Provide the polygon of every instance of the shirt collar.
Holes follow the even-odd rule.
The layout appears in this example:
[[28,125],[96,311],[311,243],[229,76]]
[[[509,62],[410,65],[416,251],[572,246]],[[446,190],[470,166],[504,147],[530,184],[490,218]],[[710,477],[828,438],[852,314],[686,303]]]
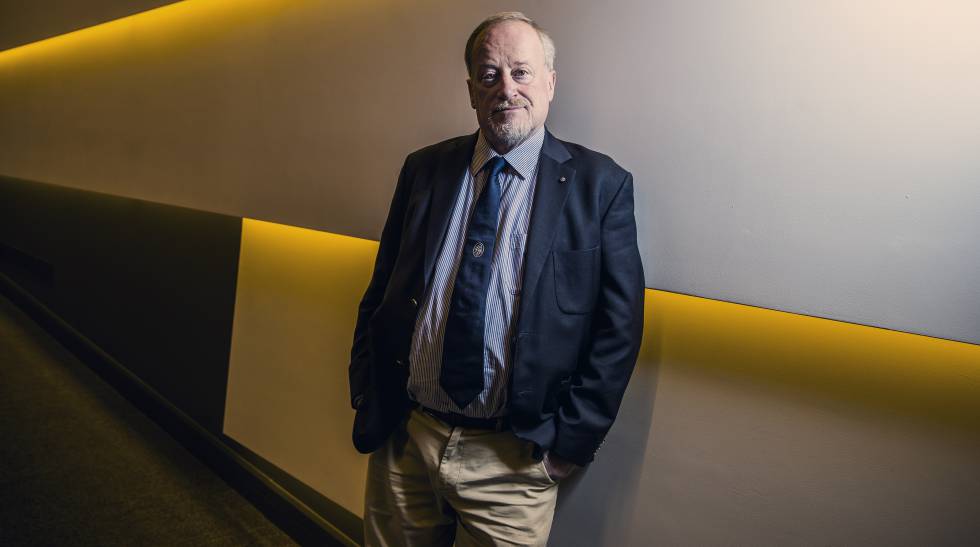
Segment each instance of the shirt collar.
[[[524,180],[529,180],[534,175],[543,144],[545,133],[543,126],[538,129],[523,142],[502,156],[516,173]],[[471,174],[475,177],[481,168],[493,157],[501,156],[491,147],[480,129],[470,166]]]

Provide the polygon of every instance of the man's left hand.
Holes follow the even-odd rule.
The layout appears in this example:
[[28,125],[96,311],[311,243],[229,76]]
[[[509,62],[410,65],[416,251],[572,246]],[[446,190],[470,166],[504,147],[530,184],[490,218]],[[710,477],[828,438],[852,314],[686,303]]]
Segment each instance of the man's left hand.
[[579,466],[560,457],[550,452],[546,452],[543,459],[544,464],[547,471],[552,480],[559,481],[574,473],[579,467]]

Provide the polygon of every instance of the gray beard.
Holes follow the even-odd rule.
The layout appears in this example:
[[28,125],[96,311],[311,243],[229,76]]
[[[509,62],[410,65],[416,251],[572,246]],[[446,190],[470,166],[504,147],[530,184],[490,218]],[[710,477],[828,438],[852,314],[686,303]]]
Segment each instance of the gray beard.
[[509,150],[515,147],[525,141],[531,133],[531,127],[529,123],[505,123],[501,124],[495,123],[491,120],[488,125],[494,141],[499,145],[504,147]]

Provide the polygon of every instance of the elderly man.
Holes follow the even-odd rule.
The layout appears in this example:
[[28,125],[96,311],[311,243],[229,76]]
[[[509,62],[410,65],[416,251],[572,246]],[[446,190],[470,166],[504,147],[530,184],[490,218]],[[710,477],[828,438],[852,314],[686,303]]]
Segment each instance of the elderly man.
[[522,13],[510,12],[490,16],[472,32],[465,49],[470,101],[477,114],[479,132],[433,145],[410,154],[402,168],[382,236],[373,276],[360,305],[350,365],[351,402],[356,410],[353,437],[356,448],[371,455],[366,489],[365,534],[368,545],[545,545],[550,532],[559,481],[593,458],[616,415],[637,356],[642,329],[644,277],[636,242],[631,175],[605,155],[556,139],[544,126],[556,87],[555,50],[551,37]]

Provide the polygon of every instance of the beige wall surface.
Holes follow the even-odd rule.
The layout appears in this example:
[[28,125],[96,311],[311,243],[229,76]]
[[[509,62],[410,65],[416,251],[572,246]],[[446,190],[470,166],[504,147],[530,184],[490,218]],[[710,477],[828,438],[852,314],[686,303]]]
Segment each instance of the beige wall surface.
[[347,377],[347,363],[358,301],[372,270],[377,244],[341,236],[245,219],[243,226],[243,244],[241,252],[224,426],[224,433],[358,516],[363,505],[363,485],[367,459],[354,450],[350,436],[354,413],[351,409]]
[[70,36],[0,53],[0,174],[366,237],[378,237],[400,162],[409,150],[476,128],[465,94],[461,47],[470,29],[486,14],[505,8],[524,9],[552,31],[559,48],[559,85],[549,123],[559,136],[606,151],[634,172],[642,251],[650,287],[978,343],[980,339],[980,184],[976,143],[980,141],[980,33],[975,32],[980,6],[970,0],[901,0],[894,2],[743,0],[573,1],[445,2],[270,0],[188,0]]
[[[643,349],[617,421],[588,471],[562,484],[551,545],[564,547],[631,546],[823,546],[828,545],[953,546],[970,544],[980,533],[975,504],[980,497],[980,347],[657,291],[647,291]],[[366,458],[353,450],[350,439],[352,420],[346,374],[357,303],[369,277],[376,243],[246,219],[244,227],[225,419],[225,433],[355,514],[361,515]]]

